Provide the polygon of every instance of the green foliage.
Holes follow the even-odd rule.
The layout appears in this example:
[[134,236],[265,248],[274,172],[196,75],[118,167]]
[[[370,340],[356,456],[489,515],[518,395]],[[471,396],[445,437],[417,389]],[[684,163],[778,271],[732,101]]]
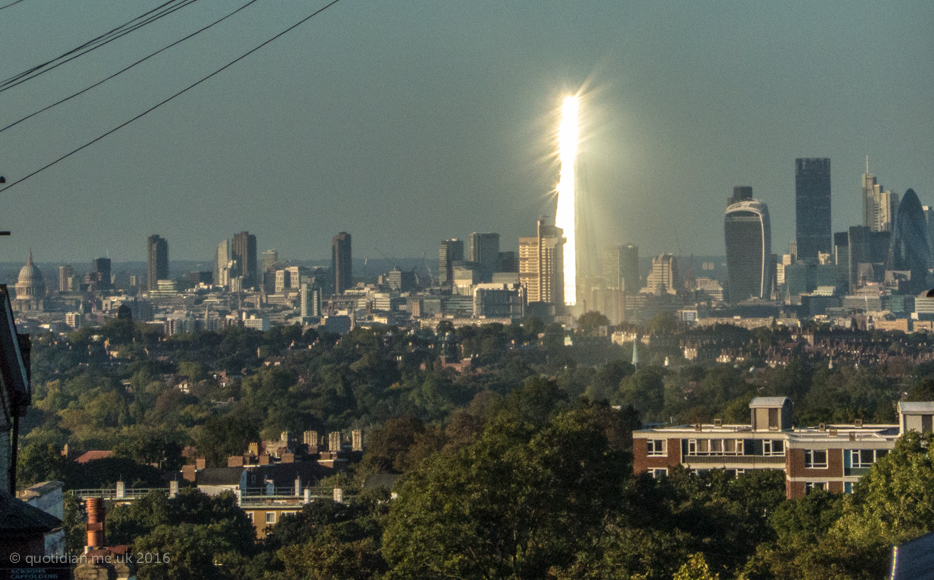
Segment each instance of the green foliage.
[[586,334],[594,334],[599,327],[604,326],[608,326],[610,323],[609,319],[604,315],[597,311],[588,311],[581,315],[577,321],[577,325],[580,330]]
[[552,567],[570,564],[579,550],[591,544],[620,500],[626,465],[625,455],[610,449],[603,431],[586,411],[567,411],[539,427],[531,423],[516,421],[508,410],[488,427],[477,443],[452,456],[437,454],[408,476],[390,510],[384,535],[384,555],[391,566],[390,577],[491,577],[540,578]]

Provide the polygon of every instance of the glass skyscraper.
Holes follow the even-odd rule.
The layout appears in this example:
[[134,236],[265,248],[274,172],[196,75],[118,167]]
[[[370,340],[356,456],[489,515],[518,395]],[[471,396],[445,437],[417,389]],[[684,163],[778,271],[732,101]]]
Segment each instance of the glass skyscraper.
[[928,268],[931,261],[927,233],[927,225],[921,203],[913,190],[909,189],[902,198],[895,217],[892,239],[890,269],[894,270],[911,271],[911,277],[910,288],[913,293],[918,293],[927,289],[927,278]]
[[832,249],[830,158],[798,158],[795,162],[796,227],[797,259],[818,259],[818,252],[830,254]]
[[747,199],[731,205],[726,210],[724,227],[730,297],[732,302],[738,302],[750,298],[769,299],[772,285],[771,274],[771,237],[769,213],[766,204],[753,199]]

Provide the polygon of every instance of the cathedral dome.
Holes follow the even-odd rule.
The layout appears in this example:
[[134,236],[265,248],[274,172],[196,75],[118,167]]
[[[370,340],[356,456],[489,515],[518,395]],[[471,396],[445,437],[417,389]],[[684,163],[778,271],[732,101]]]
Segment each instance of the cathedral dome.
[[17,299],[41,299],[45,297],[46,289],[43,275],[37,266],[33,263],[31,251],[30,251],[27,263],[20,271],[15,287]]

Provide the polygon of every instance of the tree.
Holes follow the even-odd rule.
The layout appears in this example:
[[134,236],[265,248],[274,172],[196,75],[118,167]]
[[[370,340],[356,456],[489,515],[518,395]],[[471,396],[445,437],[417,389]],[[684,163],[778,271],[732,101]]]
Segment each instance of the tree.
[[678,571],[674,576],[672,580],[719,580],[719,574],[715,574],[711,573],[708,565],[702,553],[695,553]]
[[610,449],[602,429],[586,411],[569,411],[557,416],[541,427],[515,420],[508,412],[493,422],[477,443],[453,456],[438,453],[407,477],[392,505],[383,538],[385,556],[391,567],[390,577],[541,578],[553,567],[570,565],[579,551],[595,542],[609,514],[618,507],[628,465],[625,454]]
[[586,334],[591,335],[595,334],[598,328],[602,326],[608,326],[610,323],[609,319],[603,314],[597,311],[589,311],[582,314],[577,321],[578,328]]

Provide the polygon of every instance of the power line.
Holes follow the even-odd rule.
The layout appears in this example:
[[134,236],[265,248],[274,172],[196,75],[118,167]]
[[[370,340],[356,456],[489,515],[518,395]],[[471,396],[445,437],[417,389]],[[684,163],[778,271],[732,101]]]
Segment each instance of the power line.
[[55,165],[65,159],[101,140],[139,119],[172,100],[204,82],[221,72],[301,25],[339,2],[341,0],[333,0],[323,7],[272,37],[220,68],[134,117],[44,166],[0,189],[0,194]]
[[101,47],[130,33],[162,18],[193,3],[198,0],[169,0],[169,1],[146,13],[49,61],[33,67],[0,82],[0,92],[10,89]]
[[50,109],[99,86],[134,67],[139,64],[173,47],[210,28],[232,16],[258,1],[259,0],[250,0],[248,3],[223,17],[192,33],[154,52],[96,83],[89,86],[84,89],[47,106],[16,121],[0,129],[0,133],[24,121]]
[[1,6],[0,5],[0,10],[2,10],[8,8],[21,2],[25,0],[16,0],[8,4]]

